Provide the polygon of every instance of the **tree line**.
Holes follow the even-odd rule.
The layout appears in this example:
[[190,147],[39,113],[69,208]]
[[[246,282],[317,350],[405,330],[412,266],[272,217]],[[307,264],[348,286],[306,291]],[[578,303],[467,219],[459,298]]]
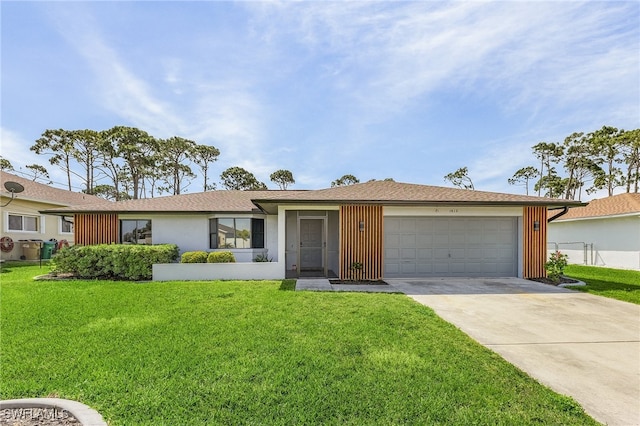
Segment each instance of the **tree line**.
[[[73,183],[80,182],[83,192],[111,200],[134,199],[152,197],[156,194],[178,195],[188,187],[196,176],[195,168],[203,178],[203,191],[216,190],[216,185],[211,179],[211,168],[221,153],[215,146],[198,144],[194,141],[176,136],[165,139],[157,138],[138,128],[122,126],[116,126],[105,131],[52,129],[45,130],[29,149],[37,154],[49,156],[49,164],[59,167],[66,174],[66,185],[71,192]],[[231,167],[220,175],[222,188],[232,190],[258,190],[267,189],[266,185],[258,180],[252,173],[240,167]],[[270,179],[281,188],[285,189],[296,181],[289,170],[279,170],[271,174]],[[34,164],[26,166],[26,174],[34,180],[47,182],[51,178],[45,166]],[[0,170],[15,171],[10,161],[0,156]]]
[[[575,200],[581,198],[583,189],[587,194],[606,189],[608,196],[612,196],[616,188],[624,187],[627,193],[632,192],[637,193],[640,183],[640,129],[627,131],[604,125],[602,128],[589,133],[575,132],[565,138],[563,142],[540,142],[532,147],[532,151],[539,164],[535,166],[531,165],[517,170],[512,177],[507,180],[509,184],[523,186],[528,196],[531,183],[538,196]],[[467,167],[462,167],[454,172],[445,175],[444,179],[461,188],[474,189]]]

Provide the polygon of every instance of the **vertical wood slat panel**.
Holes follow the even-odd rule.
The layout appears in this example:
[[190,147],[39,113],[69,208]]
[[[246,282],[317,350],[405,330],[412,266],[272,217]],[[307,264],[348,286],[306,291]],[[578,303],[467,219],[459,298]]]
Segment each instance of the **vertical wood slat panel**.
[[[342,205],[340,209],[340,279],[347,280],[363,279],[368,280],[377,280],[382,279],[383,273],[383,207],[378,205]],[[354,262],[362,263],[362,273],[351,268]],[[364,222],[364,230],[360,232],[360,222]]]
[[[546,277],[546,271],[544,266],[546,262],[547,248],[547,208],[543,206],[527,206],[523,208],[523,278],[529,278]],[[539,231],[534,231],[534,222],[539,222]]]
[[75,244],[84,245],[109,244],[118,242],[118,218],[117,214],[76,214],[74,217],[74,234]]

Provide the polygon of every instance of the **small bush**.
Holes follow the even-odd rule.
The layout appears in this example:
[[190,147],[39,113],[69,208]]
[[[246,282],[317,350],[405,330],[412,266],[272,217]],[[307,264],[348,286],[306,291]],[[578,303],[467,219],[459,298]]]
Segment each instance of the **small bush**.
[[203,251],[193,251],[191,252],[186,252],[182,254],[181,259],[181,263],[207,263],[208,257],[208,253]]
[[547,274],[548,278],[557,283],[559,283],[565,267],[568,265],[568,255],[562,254],[559,250],[550,255],[549,260],[545,263],[545,267]]
[[269,256],[265,253],[266,254],[259,254],[252,260],[255,262],[272,262],[273,260],[273,258],[267,257]]
[[226,251],[221,251],[217,252],[210,252],[207,259],[207,263],[235,263],[235,258],[232,252]]
[[80,246],[76,245],[59,251],[53,256],[50,265],[53,273],[72,273],[79,278],[129,280],[147,280],[152,278],[152,265],[159,263],[171,263],[176,261],[179,256],[178,248],[175,244],[143,245],[102,244],[104,245]]

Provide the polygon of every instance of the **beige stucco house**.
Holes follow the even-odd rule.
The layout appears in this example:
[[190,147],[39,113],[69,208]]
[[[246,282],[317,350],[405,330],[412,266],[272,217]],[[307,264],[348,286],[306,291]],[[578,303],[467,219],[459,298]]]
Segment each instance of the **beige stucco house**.
[[[0,171],[0,204],[1,208],[0,221],[2,243],[1,260],[20,260],[24,253],[24,245],[29,241],[48,241],[52,239],[60,241],[66,240],[72,245],[74,241],[74,230],[73,215],[68,216],[43,214],[39,212],[47,209],[109,202],[94,196],[60,189],[33,181],[17,175]],[[16,182],[24,188],[23,192],[16,194],[13,200],[11,194],[4,186],[6,182]]]

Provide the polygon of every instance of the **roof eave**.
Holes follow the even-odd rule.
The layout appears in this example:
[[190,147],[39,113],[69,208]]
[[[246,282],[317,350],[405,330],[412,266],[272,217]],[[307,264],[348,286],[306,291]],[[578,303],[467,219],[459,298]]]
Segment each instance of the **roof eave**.
[[578,207],[587,205],[587,203],[572,200],[560,201],[554,200],[553,202],[549,201],[476,201],[444,200],[434,200],[430,201],[414,200],[346,200],[342,199],[324,200],[310,200],[298,199],[276,200],[263,200],[257,199],[252,201],[257,205],[266,204],[319,204],[323,205],[348,204],[374,204],[408,206],[413,206],[420,205],[424,206],[437,205],[459,205],[482,206],[523,206],[540,205],[550,207]]

